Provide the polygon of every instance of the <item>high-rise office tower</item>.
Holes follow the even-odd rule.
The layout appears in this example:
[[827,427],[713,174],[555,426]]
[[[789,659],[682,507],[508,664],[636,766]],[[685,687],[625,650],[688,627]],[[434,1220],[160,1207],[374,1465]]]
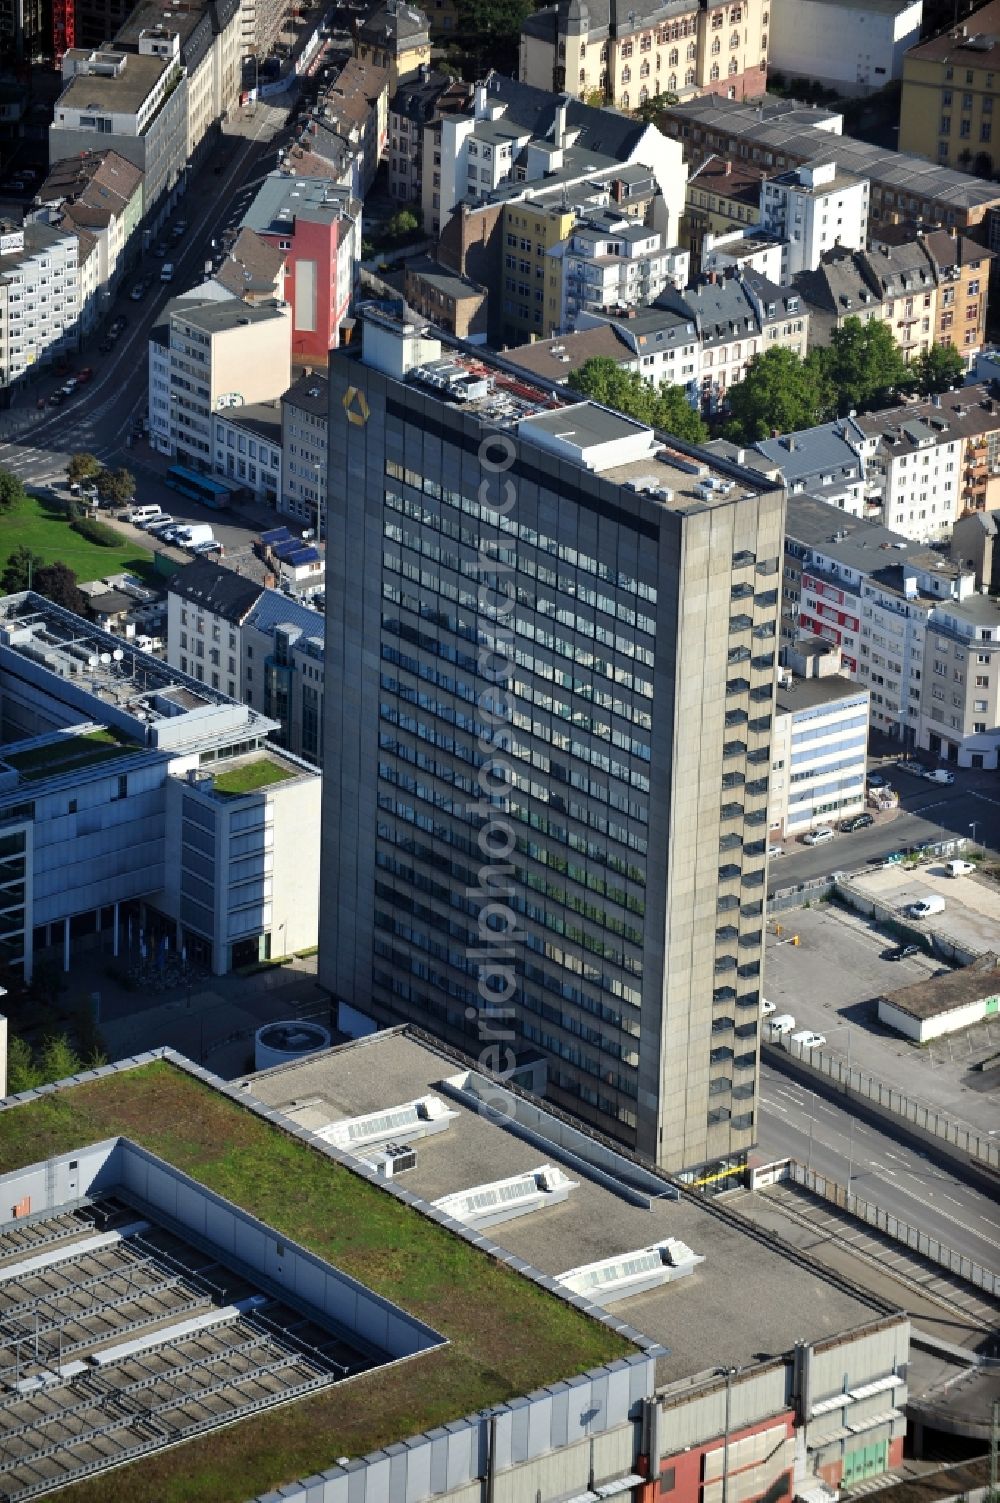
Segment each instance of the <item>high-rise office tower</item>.
[[342,1000],[381,1023],[413,1021],[507,1076],[541,1059],[546,1098],[668,1168],[722,1184],[753,1143],[763,949],[768,784],[783,522],[783,493],[601,406],[534,388],[482,352],[442,345],[432,329],[404,321],[401,308],[362,309],[362,348],[334,353],[330,366],[325,762],[320,981]]

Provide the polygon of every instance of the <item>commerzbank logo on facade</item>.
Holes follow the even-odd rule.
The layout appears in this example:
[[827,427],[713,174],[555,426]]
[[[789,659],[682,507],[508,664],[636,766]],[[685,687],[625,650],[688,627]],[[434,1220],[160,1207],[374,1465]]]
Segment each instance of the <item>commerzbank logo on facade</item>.
[[368,422],[370,414],[368,403],[364,393],[354,386],[349,386],[343,395],[342,402],[348,421],[355,426],[364,426]]

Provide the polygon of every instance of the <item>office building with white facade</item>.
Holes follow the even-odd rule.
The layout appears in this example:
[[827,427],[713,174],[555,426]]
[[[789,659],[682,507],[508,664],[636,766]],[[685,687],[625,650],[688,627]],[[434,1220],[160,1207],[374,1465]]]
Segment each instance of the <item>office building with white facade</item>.
[[328,396],[326,374],[315,370],[310,370],[297,378],[281,396],[283,479],[278,506],[279,512],[308,523],[322,534],[326,507]]
[[[490,913],[476,896],[484,812],[476,800],[482,716],[500,714],[506,775],[502,802],[514,871],[507,900],[523,934],[510,983],[512,1050],[545,1058],[549,1098],[661,1164],[690,1173],[709,1163],[736,1174],[755,1136],[755,1065],[760,1009],[768,793],[784,501],[780,488],[589,401],[561,405],[557,387],[531,386],[479,351],[446,348],[430,328],[406,321],[396,312],[361,306],[363,344],[330,357],[329,456],[321,984],[381,1022],[409,1020],[460,1045],[478,1038],[483,1003],[468,950]],[[477,568],[498,550],[518,566],[509,687],[498,697],[478,660],[498,638]],[[501,472],[517,503],[496,511],[497,484],[482,488],[493,454],[510,456]],[[359,583],[358,559],[375,556],[382,568]]]
[[813,163],[788,170],[762,182],[760,192],[760,226],[783,243],[782,280],[818,268],[822,255],[838,246],[853,250],[864,250],[866,243],[869,212],[869,183],[840,169],[835,160],[819,159]]
[[73,231],[30,221],[20,225],[0,220],[0,387],[8,387],[22,380],[33,369],[67,355],[78,347],[81,312],[81,241]]
[[0,849],[3,855],[0,955],[30,978],[36,958],[46,954],[68,971],[76,953],[98,949],[119,964],[151,962],[175,949],[219,975],[242,964],[315,944],[320,781],[314,769],[267,744],[276,723],[187,672],[172,668],[29,591],[0,601],[0,688],[4,735],[0,753]]
[[[817,826],[834,824],[864,809],[869,720],[868,691],[838,673],[803,677],[785,670],[779,673],[772,752],[772,768],[769,822],[773,837],[791,840]],[[812,662],[823,663],[821,656]]]
[[790,78],[819,83],[841,95],[868,95],[902,76],[903,54],[920,40],[923,0],[772,0],[769,57],[770,67]]

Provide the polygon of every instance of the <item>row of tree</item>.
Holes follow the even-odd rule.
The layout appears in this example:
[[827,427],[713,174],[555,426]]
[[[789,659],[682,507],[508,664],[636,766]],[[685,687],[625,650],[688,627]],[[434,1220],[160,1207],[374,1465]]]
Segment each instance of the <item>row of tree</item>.
[[71,457],[67,471],[69,482],[79,484],[92,480],[96,486],[99,498],[108,505],[119,506],[127,504],[135,495],[135,479],[132,473],[123,467],[112,470],[106,469],[93,454],[84,451],[75,453]]
[[[812,351],[804,358],[783,347],[775,347],[751,359],[745,378],[728,389],[726,413],[716,425],[717,434],[744,444],[813,426],[839,415],[884,407],[910,392],[928,395],[962,383],[965,362],[953,346],[936,344],[911,365],[906,363],[888,325],[877,320],[864,324],[852,317],[833,333],[829,345]],[[569,376],[567,385],[578,393],[693,443],[702,441],[709,435],[705,422],[691,406],[682,387],[664,382],[655,387],[636,372],[623,369],[611,357],[594,357]]]
[[9,1038],[7,1066],[8,1075],[7,1086],[8,1094],[15,1094],[76,1075],[86,1069],[95,1069],[107,1062],[104,1055],[97,1049],[84,1058],[66,1034],[53,1034],[45,1038],[37,1050],[33,1050],[25,1039],[14,1034]]

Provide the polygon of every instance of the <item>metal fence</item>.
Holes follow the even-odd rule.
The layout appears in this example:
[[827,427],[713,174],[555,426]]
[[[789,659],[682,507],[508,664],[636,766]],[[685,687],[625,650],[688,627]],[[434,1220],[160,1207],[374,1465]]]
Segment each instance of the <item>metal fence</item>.
[[793,1159],[789,1161],[787,1177],[849,1214],[861,1220],[975,1287],[993,1295],[1000,1294],[1000,1276],[923,1232],[911,1226],[879,1207],[861,1199],[840,1185]]
[[769,1040],[772,1045],[777,1045],[812,1070],[827,1077],[842,1090],[869,1101],[874,1106],[912,1125],[917,1129],[949,1145],[968,1157],[971,1164],[1000,1173],[1000,1143],[956,1123],[943,1111],[908,1098],[903,1092],[835,1055],[816,1049],[807,1049],[787,1035]]

